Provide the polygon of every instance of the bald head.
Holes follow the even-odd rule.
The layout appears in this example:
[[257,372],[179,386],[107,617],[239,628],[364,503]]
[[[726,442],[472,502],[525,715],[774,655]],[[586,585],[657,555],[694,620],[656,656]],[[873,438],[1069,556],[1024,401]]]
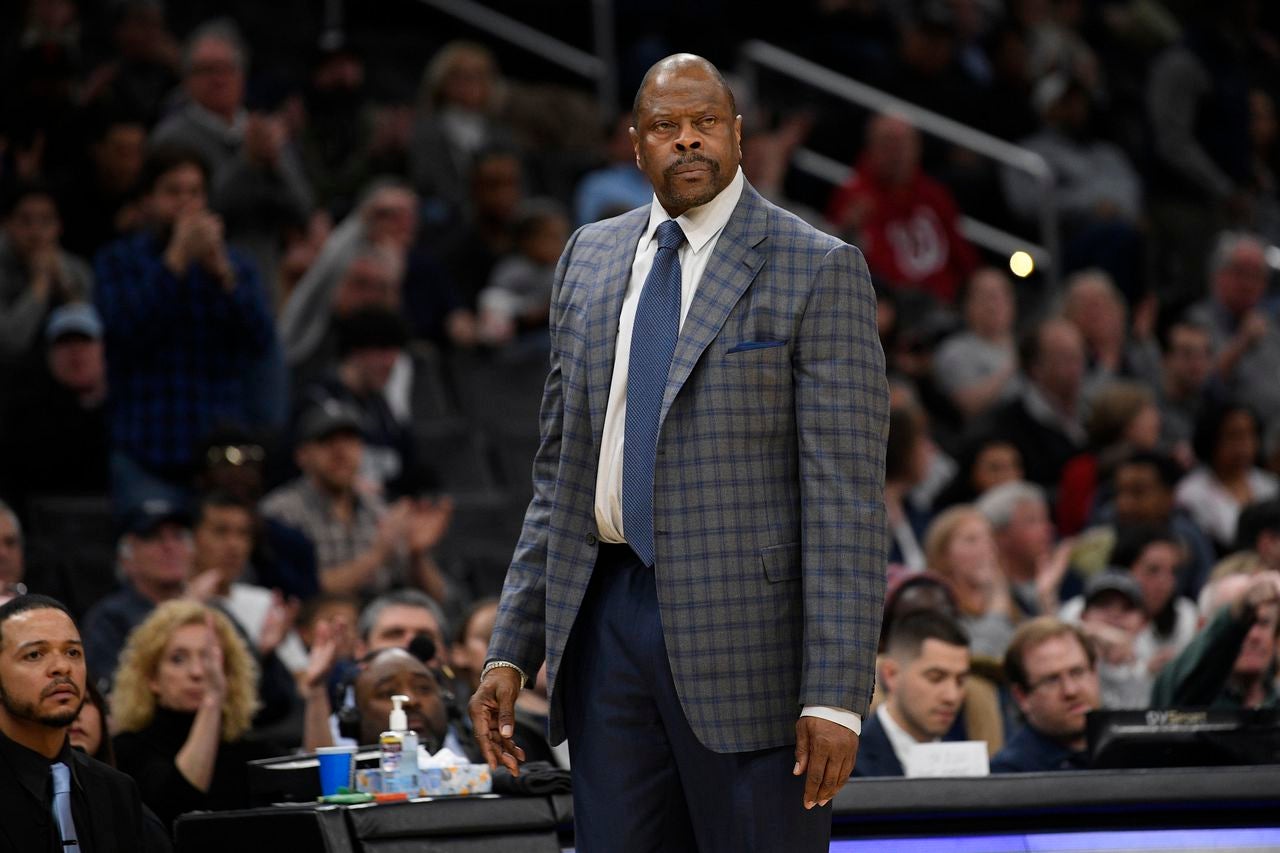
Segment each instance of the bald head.
[[728,110],[731,115],[736,115],[736,102],[726,80],[716,66],[704,58],[694,54],[680,53],[666,57],[654,64],[646,73],[637,91],[633,101],[632,119],[633,125],[639,126],[639,117],[650,89],[656,85],[661,86],[681,76],[688,75],[702,76],[714,81],[718,85],[727,101]]

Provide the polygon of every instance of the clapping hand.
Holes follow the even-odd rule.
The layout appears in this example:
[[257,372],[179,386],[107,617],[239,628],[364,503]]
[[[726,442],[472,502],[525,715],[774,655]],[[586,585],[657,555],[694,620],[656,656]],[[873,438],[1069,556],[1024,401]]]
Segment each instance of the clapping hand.
[[270,655],[280,644],[292,629],[301,604],[295,599],[286,600],[278,590],[272,593],[272,601],[265,618],[257,642],[258,652],[264,657]]
[[203,704],[221,709],[227,690],[223,650],[213,614],[206,613],[205,624],[207,630],[206,653],[203,657],[205,681],[206,685]]
[[408,547],[411,553],[418,554],[428,551],[436,546],[443,538],[451,522],[455,503],[450,496],[443,496],[433,501],[424,497],[410,503],[406,530]]

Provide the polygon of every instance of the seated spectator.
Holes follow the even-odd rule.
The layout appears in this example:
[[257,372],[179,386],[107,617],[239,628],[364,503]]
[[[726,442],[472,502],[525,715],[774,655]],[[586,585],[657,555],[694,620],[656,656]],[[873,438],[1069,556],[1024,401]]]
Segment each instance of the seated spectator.
[[[315,190],[318,206],[340,216],[354,208],[359,194],[373,177],[394,165],[393,149],[408,142],[389,131],[389,116],[380,113],[371,101],[364,58],[354,43],[338,29],[326,29],[312,53],[304,97],[306,123],[298,139],[299,154],[309,182]],[[397,130],[406,133],[409,125],[405,120]],[[394,154],[403,155],[403,148]]]
[[925,569],[925,556],[921,543],[928,525],[929,515],[910,500],[910,491],[923,481],[929,464],[930,445],[927,439],[927,427],[924,414],[917,406],[898,406],[891,411],[888,443],[886,453],[885,497],[891,544],[889,558],[889,563],[901,565],[913,571]]
[[249,562],[255,529],[255,514],[252,508],[227,494],[209,493],[198,502],[193,525],[193,575],[188,592],[190,597],[218,607],[232,619],[261,662],[275,655],[290,672],[301,672],[306,666],[306,652],[293,630],[298,604],[296,600],[287,602],[281,593],[244,581],[250,570]]
[[1099,686],[1095,653],[1089,639],[1080,629],[1045,615],[1022,624],[1011,641],[1005,657],[1004,671],[1024,723],[991,761],[992,773],[1035,772],[1083,769],[1086,765],[1086,714],[1100,707]]
[[1225,232],[1220,234],[1210,259],[1210,295],[1187,311],[1187,319],[1209,330],[1212,338],[1216,378],[1234,398],[1248,401],[1267,423],[1280,416],[1280,384],[1274,380],[1280,373],[1280,330],[1272,310],[1266,302],[1270,273],[1263,241],[1254,234]]
[[1257,466],[1259,443],[1258,422],[1251,405],[1237,402],[1207,408],[1197,423],[1193,443],[1199,466],[1180,481],[1175,495],[1178,505],[1186,510],[1199,527],[1212,538],[1220,553],[1226,553],[1235,540],[1237,522],[1242,508],[1250,503],[1275,498],[1280,491],[1280,479]]
[[441,48],[423,71],[410,147],[410,169],[414,186],[424,197],[437,199],[445,205],[449,219],[458,219],[467,211],[468,195],[466,178],[482,150],[492,145],[510,143],[510,130],[496,118],[506,93],[495,58],[487,48],[474,42],[454,41]]
[[634,147],[628,130],[634,117],[628,111],[617,115],[605,130],[605,153],[607,161],[603,166],[584,175],[579,182],[575,193],[574,216],[578,226],[602,220],[650,203],[653,191],[646,177],[636,164]]
[[924,290],[942,302],[951,303],[961,285],[978,265],[978,255],[958,229],[959,211],[948,189],[925,174],[920,166],[920,142],[918,132],[903,119],[892,115],[879,115],[868,124],[865,148],[857,163],[855,175],[833,195],[826,217],[864,253],[871,273],[889,281],[892,285]]
[[510,147],[495,146],[479,150],[473,157],[468,174],[469,201],[466,218],[439,237],[439,254],[464,306],[473,311],[478,307],[478,295],[488,284],[498,262],[515,248],[512,239],[512,225],[524,199],[522,161]]
[[180,815],[190,811],[241,808],[249,806],[248,761],[272,755],[270,747],[244,740],[258,704],[255,688],[258,678],[253,658],[229,620],[222,612],[191,601],[177,600],[160,605],[130,636],[121,658],[112,700],[117,733],[113,743],[119,768],[134,778],[144,801],[168,827]]
[[[263,497],[268,459],[266,449],[254,435],[243,429],[221,428],[207,434],[197,455],[199,466],[195,479],[197,491],[202,494],[218,492],[228,495],[251,507],[257,507]],[[253,582],[268,589],[278,589],[287,597],[306,602],[319,592],[314,544],[303,533],[285,524],[255,512],[255,528],[250,563]]]
[[159,147],[148,156],[141,185],[147,228],[106,248],[98,255],[96,302],[104,323],[110,395],[113,490],[118,506],[127,507],[151,497],[185,500],[197,442],[216,425],[226,422],[245,424],[250,418],[251,394],[245,383],[246,372],[273,347],[274,330],[263,291],[253,268],[225,243],[221,221],[206,207],[207,170],[197,154]]
[[[1113,584],[1115,594],[1137,599],[1144,618],[1143,624],[1131,641],[1109,642],[1114,636],[1098,636],[1104,661],[1100,666],[1105,707],[1146,708],[1154,679],[1168,661],[1182,651],[1196,633],[1200,615],[1194,602],[1177,594],[1180,579],[1186,568],[1186,549],[1173,531],[1167,527],[1139,525],[1119,527],[1109,560],[1113,569],[1097,574],[1095,578],[1126,571],[1135,583],[1138,595],[1122,580]],[[1108,682],[1119,674],[1108,670],[1118,657],[1130,663],[1128,683],[1136,685],[1127,705],[1118,705],[1108,698]],[[1086,594],[1072,599],[1063,606],[1060,615],[1065,621],[1078,622],[1087,603],[1092,581],[1086,587]],[[1128,614],[1115,613],[1118,622],[1128,620]],[[1103,629],[1096,633],[1106,635],[1108,631]]]
[[1201,594],[1200,611],[1208,622],[1186,648],[1164,668],[1155,682],[1150,703],[1152,708],[1211,708],[1234,709],[1280,706],[1280,693],[1276,681],[1280,626],[1280,575],[1273,571],[1228,574],[1210,582]]
[[1016,305],[1012,285],[1003,271],[990,267],[984,267],[974,272],[963,292],[962,304],[965,329],[950,336],[941,343],[934,357],[934,374],[939,387],[966,420],[976,417],[998,403],[1012,399],[1017,393],[1019,385],[1017,353],[1014,337]]
[[1137,452],[1118,464],[1113,475],[1111,491],[1114,496],[1113,516],[1115,524],[1122,527],[1131,526],[1166,527],[1171,529],[1186,550],[1189,563],[1179,582],[1179,593],[1191,597],[1198,594],[1213,567],[1215,560],[1213,544],[1187,512],[1175,503],[1175,491],[1182,474],[1177,464],[1167,455],[1151,452]]
[[1154,396],[1148,388],[1136,382],[1111,378],[1096,389],[1085,424],[1088,440],[1087,449],[1067,462],[1062,472],[1055,510],[1055,519],[1060,535],[1073,535],[1085,527],[1098,503],[1106,502],[1103,492],[1111,480],[1111,474],[1117,463],[1136,452],[1156,450],[1160,436],[1160,415]]
[[0,604],[26,592],[26,586],[22,583],[25,573],[25,559],[22,529],[18,517],[8,505],[0,499]]
[[280,312],[279,330],[287,361],[296,373],[313,374],[330,366],[333,360],[331,318],[371,304],[396,309],[401,303],[402,282],[406,268],[406,259],[417,228],[417,196],[397,178],[378,178],[367,186],[356,208],[327,237],[318,254],[284,302]]
[[1024,469],[1020,452],[1012,442],[998,433],[980,435],[967,441],[957,458],[957,473],[938,496],[933,507],[936,512],[961,503],[973,503],[990,489],[1008,482],[1016,482],[1024,479]]
[[394,311],[384,308],[363,308],[335,321],[338,357],[337,367],[302,391],[299,408],[303,412],[335,402],[359,413],[365,442],[360,477],[385,498],[417,493],[425,483],[422,474],[417,468],[412,437],[408,428],[395,418],[386,395],[387,385],[408,341],[404,322]]
[[357,487],[363,450],[362,423],[356,413],[332,400],[324,406],[305,413],[299,421],[296,460],[303,475],[267,495],[260,508],[264,515],[303,532],[315,546],[321,587],[325,592],[373,594],[407,583],[424,590],[441,602],[449,596],[445,581],[430,552],[447,531],[453,508],[449,500],[403,499],[391,505]]
[[569,221],[557,203],[532,199],[524,205],[512,225],[516,252],[496,264],[485,289],[478,296],[479,318],[478,334],[482,342],[499,347],[512,343],[522,333],[535,332],[546,328],[550,311],[554,273],[569,235]]
[[356,637],[355,628],[360,612],[358,600],[350,596],[320,593],[302,603],[296,621],[296,631],[304,646],[309,650],[319,641],[321,632],[327,641],[335,641],[335,661],[351,660],[355,658]]
[[474,762],[483,761],[474,739],[462,735],[449,722],[447,708],[450,698],[445,695],[435,674],[421,661],[408,652],[398,648],[388,648],[371,654],[362,668],[354,684],[355,705],[358,715],[357,744],[376,744],[388,725],[393,695],[405,695],[410,699],[403,707],[407,715],[409,729],[418,733],[420,744],[433,754],[443,747]]
[[137,114],[149,124],[154,123],[160,116],[166,100],[179,82],[180,46],[166,27],[164,6],[149,0],[123,0],[110,6],[110,33],[113,50],[110,59],[96,67],[89,75],[82,97],[87,101],[101,99],[119,104]]
[[1085,345],[1086,375],[1082,393],[1090,401],[1108,382],[1121,377],[1130,377],[1145,384],[1154,385],[1159,382],[1160,370],[1158,346],[1148,325],[1153,312],[1152,303],[1137,306],[1134,312],[1135,318],[1131,327],[1125,298],[1107,272],[1092,268],[1076,272],[1068,278],[1062,308],[1062,316],[1076,326]]
[[990,524],[981,512],[969,505],[957,505],[940,514],[931,524],[924,540],[927,567],[946,581],[958,606],[958,617],[971,638],[973,655],[997,658],[1001,656],[1013,632],[1012,606],[1009,600],[1007,586],[1000,572],[996,548]]
[[1142,590],[1130,574],[1119,571],[1103,571],[1090,578],[1081,597],[1082,606],[1078,623],[1097,649],[1100,707],[1108,709],[1142,710],[1147,707],[1152,679],[1147,660],[1140,657],[1137,647],[1140,636],[1146,624]]
[[1054,533],[1044,492],[1033,484],[1023,482],[1004,484],[987,492],[975,505],[991,524],[1001,573],[1008,585],[1010,597],[1016,613],[1025,616],[1056,614],[1062,602],[1082,590],[1082,579],[1070,566],[1072,540],[1064,540],[1054,545]]
[[[71,252],[90,259],[101,247],[124,236],[140,224],[141,213],[134,191],[140,176],[145,155],[147,129],[141,118],[103,106],[91,118],[87,138],[86,163],[60,188],[64,225],[64,243]],[[144,0],[133,0],[132,6],[153,5]]]
[[187,38],[182,57],[183,88],[187,97],[185,104],[158,124],[150,137],[153,146],[179,146],[197,153],[209,169],[208,187],[214,206],[226,219],[227,240],[252,257],[268,289],[273,288],[284,230],[304,227],[312,207],[312,194],[300,161],[289,140],[284,116],[246,110],[244,102],[248,57],[246,44],[234,24],[226,18],[203,23]]
[[[47,372],[32,370],[33,376],[18,389],[0,419],[0,482],[5,493],[24,508],[32,498],[42,496],[105,495],[109,490],[107,410],[107,379],[101,319],[90,303],[72,303],[53,310],[45,331]],[[35,453],[32,449],[44,446],[55,452]]]
[[[1056,71],[1044,76],[1035,86],[1032,99],[1045,124],[1038,132],[1017,143],[1043,157],[1052,173],[1054,187],[1051,196],[1056,211],[1068,270],[1097,266],[1105,268],[1134,302],[1141,295],[1141,241],[1139,228],[1142,212],[1142,184],[1138,173],[1121,147],[1098,136],[1091,121],[1091,88],[1068,72]],[[1004,193],[1011,209],[1023,222],[1037,222],[1045,193],[1038,180],[1023,170],[1002,169]]]
[[68,730],[68,738],[72,747],[99,761],[112,767],[116,765],[112,743],[108,727],[109,710],[104,696],[91,681],[86,683],[85,699],[78,714]]
[[85,262],[63,250],[60,245],[61,221],[57,202],[52,191],[40,184],[29,183],[20,185],[7,194],[0,213],[4,233],[0,237],[0,358],[12,361],[21,359],[35,348],[52,309],[64,304],[91,298],[93,275]]
[[1171,324],[1164,333],[1161,378],[1156,388],[1161,414],[1161,441],[1185,467],[1190,467],[1194,459],[1191,443],[1195,424],[1199,418],[1205,401],[1210,395],[1210,382],[1212,370],[1212,342],[1208,329],[1196,323],[1183,320]]
[[353,684],[364,666],[373,656],[386,649],[404,649],[422,657],[423,665],[451,680],[452,673],[445,668],[450,657],[443,612],[433,600],[417,590],[398,590],[373,600],[359,615],[353,658],[339,658],[340,627],[328,623],[322,631],[317,627],[317,642],[312,644],[308,667],[303,676],[303,690],[306,701],[304,747],[309,750],[336,743],[348,743],[356,736],[343,721],[349,720],[354,702]]
[[1263,570],[1280,571],[1280,498],[1250,504],[1243,509],[1239,518],[1234,550],[1237,552],[1250,551],[1256,554]]
[[878,678],[884,682],[886,699],[864,723],[853,776],[904,776],[910,750],[917,744],[941,741],[950,734],[964,703],[966,681],[969,673],[968,637],[957,623],[943,614],[929,611],[915,611],[895,620],[878,667]]
[[423,635],[430,639],[435,653],[424,661],[435,670],[445,668],[449,657],[447,624],[444,612],[435,600],[417,590],[399,589],[376,598],[363,609],[356,625],[357,632],[356,655],[361,657],[378,650],[395,647],[407,649],[414,638]]
[[1024,339],[1021,346],[1020,359],[1025,374],[1020,395],[988,412],[977,425],[976,432],[1000,431],[1013,441],[1021,453],[1028,480],[1046,488],[1056,487],[1063,465],[1084,447],[1082,391],[1085,368],[1084,342],[1077,328],[1065,319],[1052,318],[1037,325]]
[[86,659],[91,677],[104,693],[108,693],[121,651],[131,631],[144,621],[157,605],[181,597],[192,574],[193,551],[189,517],[180,507],[159,498],[141,503],[127,514],[118,548],[119,574],[122,578],[121,588],[95,604],[85,616],[83,633]]

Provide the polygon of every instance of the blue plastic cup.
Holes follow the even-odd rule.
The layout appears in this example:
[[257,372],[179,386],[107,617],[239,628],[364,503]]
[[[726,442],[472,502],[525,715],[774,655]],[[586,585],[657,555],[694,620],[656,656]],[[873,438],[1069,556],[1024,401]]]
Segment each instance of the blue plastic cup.
[[339,787],[345,787],[349,791],[353,789],[356,746],[343,746],[320,747],[316,750],[319,763],[321,794],[327,796],[339,793]]

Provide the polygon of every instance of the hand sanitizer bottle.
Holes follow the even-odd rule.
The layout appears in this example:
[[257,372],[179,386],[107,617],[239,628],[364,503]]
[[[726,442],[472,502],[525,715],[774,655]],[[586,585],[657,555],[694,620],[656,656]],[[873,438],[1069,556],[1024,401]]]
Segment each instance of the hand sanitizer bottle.
[[416,772],[416,753],[411,759],[407,757],[404,748],[404,735],[407,730],[407,716],[402,707],[408,700],[408,696],[396,695],[391,697],[393,708],[390,714],[388,729],[379,736],[380,760],[379,765],[383,791],[389,793],[400,792],[403,766],[406,761],[411,761],[413,769]]

